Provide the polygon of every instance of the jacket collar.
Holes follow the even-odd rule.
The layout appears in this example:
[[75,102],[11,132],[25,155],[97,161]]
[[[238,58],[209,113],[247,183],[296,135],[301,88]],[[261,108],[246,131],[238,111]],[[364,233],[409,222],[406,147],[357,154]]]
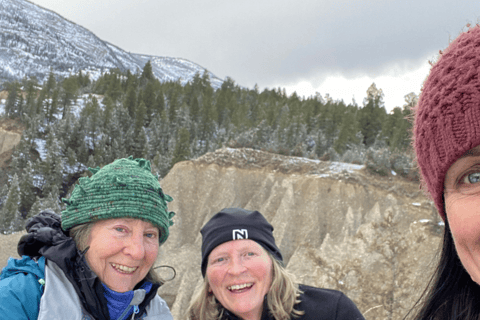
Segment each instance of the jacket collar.
[[[261,319],[262,320],[274,320],[274,319],[270,314],[269,310],[268,309],[267,295],[264,296],[263,309]],[[231,312],[222,306],[224,317],[223,315],[223,320],[241,320],[243,319],[237,316],[232,312]]]

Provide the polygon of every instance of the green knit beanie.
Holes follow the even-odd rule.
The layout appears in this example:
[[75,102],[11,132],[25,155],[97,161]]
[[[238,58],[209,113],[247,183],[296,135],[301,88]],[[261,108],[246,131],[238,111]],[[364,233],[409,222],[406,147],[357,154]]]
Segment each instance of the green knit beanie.
[[128,217],[148,221],[160,229],[160,245],[167,240],[169,233],[169,228],[173,223],[172,219],[175,213],[168,211],[167,203],[173,200],[170,196],[164,193],[156,176],[151,173],[150,162],[144,159],[135,159],[131,156],[128,158],[118,159],[102,168],[88,168],[93,174],[90,178],[86,177],[79,178],[79,183],[74,189],[70,198],[61,200],[66,204],[66,210],[62,211],[62,228],[66,231],[78,225],[99,220]]

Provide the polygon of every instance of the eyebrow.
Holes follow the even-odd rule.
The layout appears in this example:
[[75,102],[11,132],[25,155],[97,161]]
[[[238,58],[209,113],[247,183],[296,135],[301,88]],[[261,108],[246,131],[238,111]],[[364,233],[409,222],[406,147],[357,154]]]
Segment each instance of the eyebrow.
[[474,148],[469,150],[464,154],[459,158],[472,157],[480,156],[480,146],[478,146]]

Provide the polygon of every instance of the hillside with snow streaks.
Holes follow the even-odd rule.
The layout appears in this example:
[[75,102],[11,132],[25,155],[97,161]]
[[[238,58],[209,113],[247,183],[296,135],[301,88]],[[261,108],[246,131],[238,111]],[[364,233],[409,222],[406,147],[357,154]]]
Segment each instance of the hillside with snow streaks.
[[[205,69],[197,64],[185,59],[168,57],[162,57],[146,55],[133,54],[141,63],[143,65],[150,60],[152,65],[152,69],[154,73],[159,79],[161,81],[174,81],[181,78],[181,83],[184,84],[190,80],[197,72],[203,74]],[[217,88],[221,87],[223,81],[209,72],[212,87]]]
[[[100,39],[94,34],[85,28],[74,23],[51,11],[24,0],[0,0],[0,83],[5,81],[20,80],[26,76],[35,77],[41,82],[45,80],[51,70],[58,76],[65,77],[73,73],[77,73],[81,70],[93,76],[101,72],[114,68],[122,70],[129,70],[133,73],[141,71],[148,60],[152,60],[153,72],[159,80],[164,81],[181,79],[184,83],[188,81],[198,72],[203,73],[205,68],[184,59],[151,56],[129,53],[115,46]],[[223,81],[210,72],[213,87],[219,87]]]

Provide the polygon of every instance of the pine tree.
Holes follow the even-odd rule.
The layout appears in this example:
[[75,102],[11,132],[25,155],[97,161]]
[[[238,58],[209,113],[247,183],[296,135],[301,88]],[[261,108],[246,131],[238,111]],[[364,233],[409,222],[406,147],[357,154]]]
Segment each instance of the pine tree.
[[87,135],[91,140],[92,145],[89,147],[93,149],[96,141],[101,129],[103,122],[103,117],[101,108],[97,99],[95,96],[90,96],[91,100],[87,102],[80,116],[84,118]]
[[64,163],[63,164],[64,159],[61,154],[62,149],[58,141],[52,131],[48,136],[45,144],[46,152],[46,156],[45,160],[41,164],[41,172],[38,172],[43,175],[44,183],[42,190],[42,192],[44,195],[49,193],[55,190],[57,190],[61,187],[63,183]]
[[141,76],[141,80],[146,81],[153,80],[154,78],[151,62],[150,59],[144,66]]
[[[62,88],[63,90],[61,100],[62,110],[61,108],[62,114],[62,120],[66,115],[66,113],[69,105],[73,104],[71,103],[76,103],[79,83],[79,81],[77,77],[71,76],[63,81],[62,84]],[[81,73],[80,76],[81,78]]]
[[56,88],[56,79],[52,69],[50,71],[47,82],[46,83],[44,87],[44,89],[46,92],[48,97],[51,97],[55,88]]
[[27,80],[26,84],[25,85],[26,96],[25,107],[25,113],[31,117],[33,117],[37,112],[35,102],[37,91],[35,87],[37,83],[31,80]]
[[110,97],[107,96],[106,95],[102,101],[102,102],[105,107],[104,108],[104,115],[103,117],[104,121],[103,126],[106,127],[108,122],[111,118],[114,111],[115,106],[114,103]]
[[127,92],[124,103],[124,107],[128,110],[128,113],[131,118],[135,118],[135,113],[137,101],[137,96],[136,92],[135,87],[132,86],[127,89]]
[[342,154],[346,151],[349,146],[357,144],[362,141],[358,141],[357,135],[358,129],[358,123],[355,116],[357,111],[356,107],[351,107],[347,109],[343,117],[338,136],[333,146],[338,153]]
[[123,91],[121,85],[121,81],[117,74],[116,73],[112,73],[109,84],[107,90],[105,94],[111,98],[114,103],[115,103],[119,100],[121,96]]
[[172,163],[172,157],[171,153],[163,152],[157,152],[157,153],[152,162],[152,171],[157,171],[160,176],[161,177],[165,177],[169,171],[172,166],[171,161]]
[[[75,151],[69,147],[67,147],[66,158],[66,164],[68,167],[73,168],[74,168],[77,163],[77,157]],[[71,169],[68,171],[73,170]]]
[[13,221],[19,215],[18,208],[20,201],[20,193],[18,176],[15,174],[12,179],[8,193],[4,204],[3,205],[0,215],[0,232],[5,234],[10,233],[15,230],[11,229]]
[[131,155],[133,155],[135,159],[136,158],[141,158],[141,157],[145,158],[148,153],[148,148],[147,139],[144,128],[142,126],[136,135],[135,133],[135,135],[133,141],[134,141]]
[[165,98],[163,92],[164,91],[159,91],[157,94],[154,107],[154,111],[155,115],[157,115],[161,116],[165,118]]
[[414,93],[410,93],[405,96],[405,103],[401,111],[401,115],[397,119],[391,140],[391,148],[394,150],[404,151],[409,149],[411,147],[412,121],[411,122],[412,112],[413,108],[415,107],[418,101],[418,96]]
[[146,107],[142,100],[137,110],[133,137],[133,142],[131,150],[132,154],[135,158],[139,158],[143,156],[143,153],[146,148],[147,140],[144,128],[145,115],[146,111]]
[[152,118],[153,114],[153,109],[154,111],[156,101],[155,92],[155,85],[153,81],[149,81],[151,82],[148,82],[143,93],[143,101],[145,105],[146,109],[146,115],[145,122],[147,126],[150,122]]
[[146,112],[146,106],[144,102],[142,101],[138,106],[135,115],[135,134],[137,134],[145,124]]
[[360,130],[364,138],[363,142],[366,146],[370,146],[374,143],[377,136],[380,132],[382,128],[382,124],[385,117],[386,113],[385,109],[383,105],[383,93],[381,89],[377,89],[374,82],[367,90],[367,96],[364,101],[364,106],[359,112],[359,122]]
[[48,125],[49,124],[53,122],[55,118],[55,114],[58,112],[59,92],[56,88],[53,92],[49,102],[47,102],[46,106],[47,108],[45,112],[45,113]]
[[35,200],[28,213],[26,217],[26,219],[28,219],[38,214],[44,209],[43,206],[42,201],[39,197],[35,197]]
[[124,145],[126,153],[130,156],[131,154],[132,156],[135,151],[135,134],[134,129],[135,128],[131,127],[125,133]]
[[33,181],[33,177],[35,174],[33,166],[30,160],[28,163],[20,179],[19,186],[20,191],[21,189],[19,210],[22,216],[22,217],[26,217],[31,207],[35,201],[35,195]]
[[176,120],[176,113],[178,106],[178,93],[176,89],[177,88],[173,88],[170,95],[170,99],[168,101],[168,120],[172,123],[174,123]]
[[57,189],[52,189],[48,194],[43,200],[41,203],[41,210],[49,209],[60,215],[62,210],[59,193],[58,187]]
[[190,105],[190,112],[192,120],[195,122],[198,120],[200,110],[199,105],[198,99],[195,94],[192,98],[191,96]]
[[188,160],[190,156],[190,134],[187,128],[180,128],[179,132],[176,145],[173,154],[173,158],[171,162],[172,168],[175,163],[182,161]]
[[44,87],[42,90],[40,90],[38,97],[36,100],[35,108],[35,112],[30,113],[33,114],[45,114],[44,105],[47,103],[45,102],[46,96],[46,92]]

